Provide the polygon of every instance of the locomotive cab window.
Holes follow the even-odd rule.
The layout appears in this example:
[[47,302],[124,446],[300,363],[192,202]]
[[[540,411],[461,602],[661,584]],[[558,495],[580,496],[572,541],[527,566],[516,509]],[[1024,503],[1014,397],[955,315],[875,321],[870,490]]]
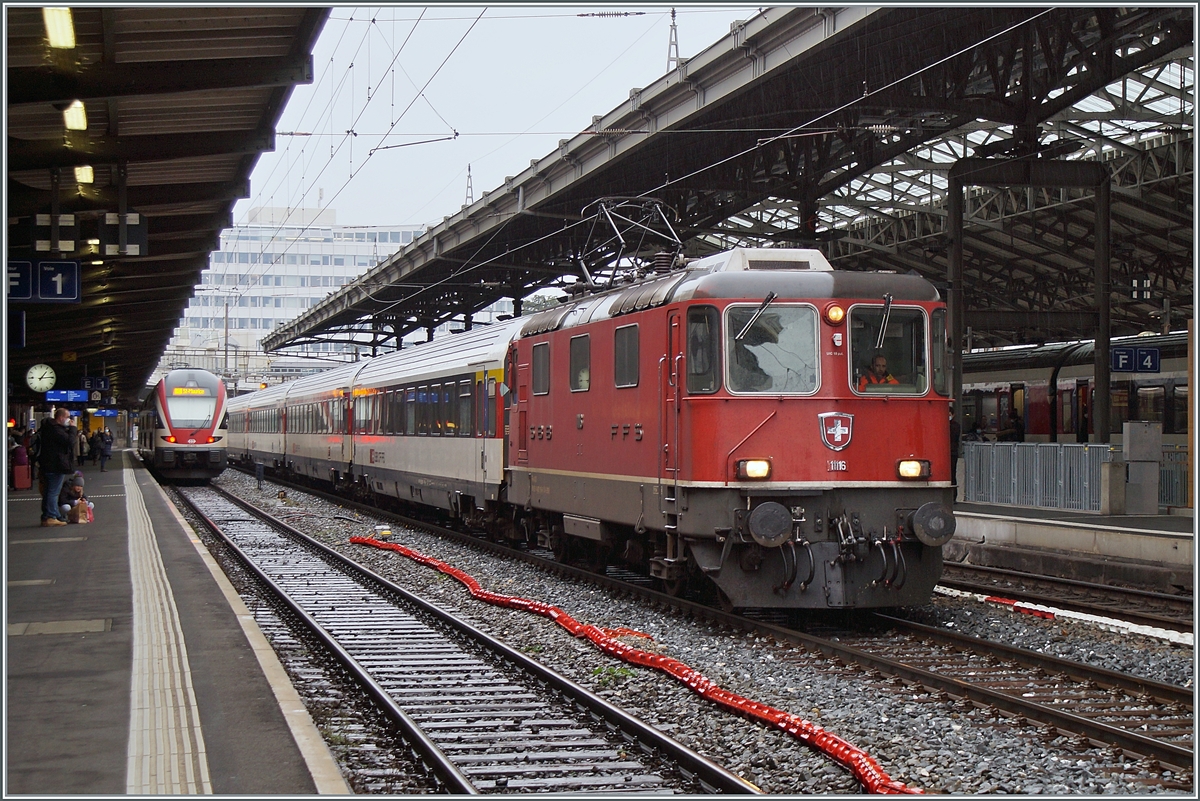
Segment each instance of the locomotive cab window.
[[177,428],[208,428],[211,424],[217,401],[216,397],[176,396],[167,395],[167,413],[173,426]]
[[817,312],[812,306],[769,303],[730,306],[726,311],[725,341],[726,377],[728,389],[735,393],[814,393],[819,385],[818,364]]
[[570,388],[572,392],[579,391],[587,391],[590,386],[590,335],[574,336],[570,340]]
[[534,395],[544,395],[549,393],[550,383],[549,374],[550,370],[549,343],[543,342],[534,345],[532,349],[532,390]]
[[717,308],[710,306],[699,306],[688,309],[687,319],[687,350],[686,357],[687,391],[693,394],[706,394],[716,392],[720,387],[718,350],[719,320]]
[[865,394],[924,394],[928,389],[929,373],[926,357],[926,319],[922,309],[880,305],[857,305],[850,310],[850,351],[852,388],[857,392]]

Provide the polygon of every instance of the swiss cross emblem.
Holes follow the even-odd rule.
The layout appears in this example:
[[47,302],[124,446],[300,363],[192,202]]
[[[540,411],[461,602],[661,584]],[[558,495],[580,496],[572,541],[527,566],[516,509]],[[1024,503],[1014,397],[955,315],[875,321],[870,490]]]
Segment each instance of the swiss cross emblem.
[[851,440],[853,425],[853,414],[830,412],[818,414],[821,438],[825,446],[835,451],[841,451],[848,446]]

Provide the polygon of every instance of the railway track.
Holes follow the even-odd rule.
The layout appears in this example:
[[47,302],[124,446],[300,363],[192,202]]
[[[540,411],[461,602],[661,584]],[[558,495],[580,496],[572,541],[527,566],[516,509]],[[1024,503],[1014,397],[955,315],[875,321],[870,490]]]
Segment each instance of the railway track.
[[999,726],[1032,727],[1043,738],[1069,737],[1072,750],[1090,747],[1108,748],[1189,771],[1193,763],[1193,701],[1191,691],[1025,650],[881,615],[871,615],[872,627],[888,629],[882,636],[847,629],[819,637],[782,624],[777,614],[747,617],[660,593],[639,583],[556,562],[546,553],[516,549],[422,521],[327,496],[332,501],[382,518],[436,532],[443,536],[534,564],[547,571],[587,581],[664,606],[672,606],[688,614],[771,637],[822,654],[836,664],[892,678],[891,684],[921,686],[946,703],[989,709]]
[[622,792],[755,793],[755,787],[646,724],[512,649],[228,494],[212,487],[180,490],[194,511],[258,578],[324,643],[394,722],[437,777],[443,791],[462,794],[501,792]]
[[987,595],[998,595],[1006,598],[1123,620],[1133,623],[1185,632],[1193,632],[1194,603],[1191,597],[1092,583],[1069,579],[1036,575],[997,568],[948,562],[939,585],[959,590]]

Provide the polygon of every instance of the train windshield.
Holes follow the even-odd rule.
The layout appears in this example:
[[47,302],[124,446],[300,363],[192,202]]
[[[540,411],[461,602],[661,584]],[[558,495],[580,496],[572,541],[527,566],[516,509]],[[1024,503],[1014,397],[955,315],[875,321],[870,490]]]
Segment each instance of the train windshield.
[[727,386],[730,391],[740,393],[813,393],[818,388],[817,313],[811,306],[777,304],[763,305],[733,305],[727,309],[726,340]]
[[178,397],[168,396],[167,401],[167,412],[173,427],[181,429],[186,428],[206,428],[212,425],[217,399],[213,397]]
[[884,304],[867,306],[860,305],[852,308],[849,319],[852,372],[852,386],[856,391],[866,394],[924,394],[928,388],[928,375],[925,314],[920,308],[902,308]]

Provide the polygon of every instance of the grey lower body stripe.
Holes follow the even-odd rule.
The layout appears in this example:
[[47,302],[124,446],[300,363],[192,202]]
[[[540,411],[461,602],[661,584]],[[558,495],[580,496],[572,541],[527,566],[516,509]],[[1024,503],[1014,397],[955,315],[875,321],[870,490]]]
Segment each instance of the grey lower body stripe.
[[173,595],[134,470],[123,469],[129,530],[129,555],[133,592],[133,664],[126,789],[128,794],[212,794],[211,786],[197,702],[192,684],[186,647]]

